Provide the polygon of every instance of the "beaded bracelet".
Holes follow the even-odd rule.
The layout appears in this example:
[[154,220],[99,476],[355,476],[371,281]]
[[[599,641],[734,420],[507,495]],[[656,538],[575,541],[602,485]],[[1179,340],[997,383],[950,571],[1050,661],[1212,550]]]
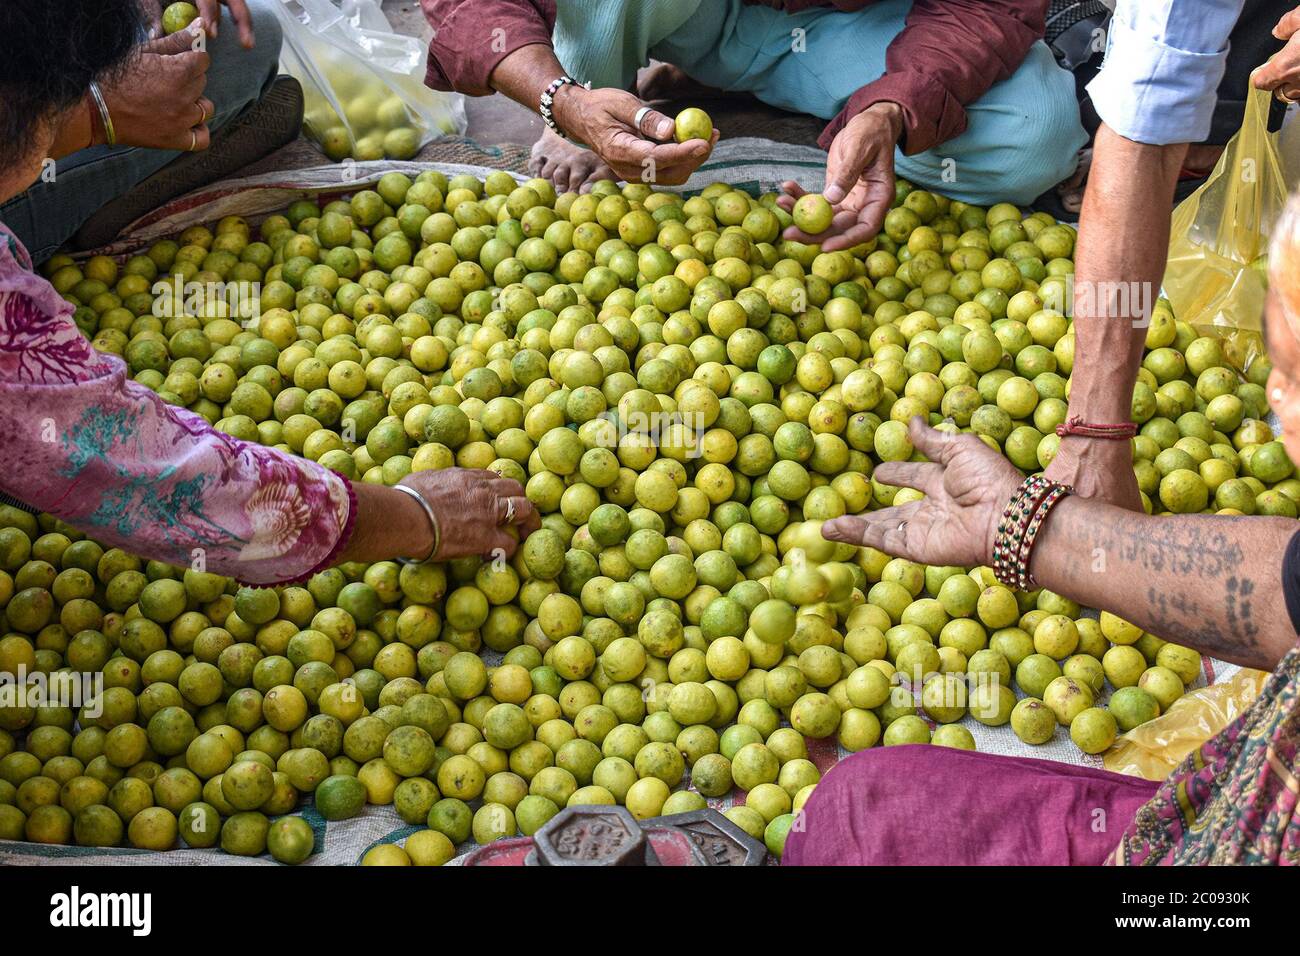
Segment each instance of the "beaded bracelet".
[[1039,474],[1026,480],[1008,502],[998,526],[993,549],[993,569],[998,580],[1009,584],[1017,579],[1016,566],[1019,550],[1017,544],[1043,496],[1047,493],[1050,482]]
[[539,105],[539,113],[548,127],[558,135],[564,137],[565,133],[558,125],[554,118],[553,110],[555,94],[565,85],[577,85],[575,80],[566,75],[562,75],[551,82],[541,95]]
[[1032,550],[1043,523],[1054,506],[1073,490],[1069,486],[1051,481],[1039,474],[1027,479],[1008,503],[998,526],[993,549],[993,566],[995,577],[1006,586],[1024,591],[1034,590],[1037,586],[1029,570]]

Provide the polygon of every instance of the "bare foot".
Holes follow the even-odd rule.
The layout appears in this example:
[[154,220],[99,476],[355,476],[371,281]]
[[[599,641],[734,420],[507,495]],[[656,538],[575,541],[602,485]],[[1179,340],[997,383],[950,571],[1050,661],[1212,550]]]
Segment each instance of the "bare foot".
[[601,158],[590,150],[574,145],[548,128],[533,147],[529,168],[534,175],[549,180],[554,186],[557,193],[589,191],[592,183],[601,179],[618,180],[617,176]]
[[637,77],[637,95],[647,102],[707,96],[717,97],[721,94],[720,90],[705,85],[693,79],[681,69],[673,64],[658,62],[640,70]]
[[1079,163],[1074,174],[1056,188],[1063,207],[1072,213],[1077,214],[1081,211],[1087,179],[1092,159],[1092,148],[1088,147],[1079,152]]

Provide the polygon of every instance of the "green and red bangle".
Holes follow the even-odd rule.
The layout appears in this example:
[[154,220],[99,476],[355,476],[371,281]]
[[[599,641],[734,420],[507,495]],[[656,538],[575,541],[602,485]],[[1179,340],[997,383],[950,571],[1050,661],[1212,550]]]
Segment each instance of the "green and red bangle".
[[1048,514],[1059,501],[1071,492],[1069,486],[1053,482],[1053,486],[1041,500],[1026,529],[1020,545],[1017,566],[1017,586],[1023,591],[1032,591],[1038,587],[1030,572],[1031,556],[1037,537]]
[[998,526],[993,548],[993,570],[997,580],[1008,587],[1026,591],[1035,589],[1036,585],[1029,571],[1032,550],[1043,523],[1051,509],[1065,496],[1072,492],[1070,487],[1050,480],[1040,474],[1028,477],[1008,503]]

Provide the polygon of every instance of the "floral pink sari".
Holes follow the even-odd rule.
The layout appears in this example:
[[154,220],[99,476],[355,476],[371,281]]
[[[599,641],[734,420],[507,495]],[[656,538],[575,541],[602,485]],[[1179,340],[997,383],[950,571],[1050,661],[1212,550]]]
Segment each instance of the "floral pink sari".
[[197,567],[260,584],[296,580],[334,562],[349,537],[355,504],[350,483],[312,462],[222,434],[192,412],[168,405],[149,389],[130,380],[122,360],[93,350],[72,319],[73,308],[48,283],[34,275],[22,246],[0,225],[0,443],[8,462],[0,477],[0,490],[36,509],[53,514],[102,542],[176,565]]

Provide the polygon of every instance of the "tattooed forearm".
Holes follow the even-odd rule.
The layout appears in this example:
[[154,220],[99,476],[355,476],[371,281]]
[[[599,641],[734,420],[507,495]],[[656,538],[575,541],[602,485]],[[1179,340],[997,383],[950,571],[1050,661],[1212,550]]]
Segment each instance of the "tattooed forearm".
[[1288,519],[1190,515],[1154,517],[1134,514],[1094,502],[1070,498],[1056,509],[1034,554],[1034,574],[1045,586],[1086,604],[1112,611],[1158,636],[1234,662],[1270,670],[1296,642],[1296,633],[1285,610],[1281,584],[1282,564],[1287,542],[1300,526]]

